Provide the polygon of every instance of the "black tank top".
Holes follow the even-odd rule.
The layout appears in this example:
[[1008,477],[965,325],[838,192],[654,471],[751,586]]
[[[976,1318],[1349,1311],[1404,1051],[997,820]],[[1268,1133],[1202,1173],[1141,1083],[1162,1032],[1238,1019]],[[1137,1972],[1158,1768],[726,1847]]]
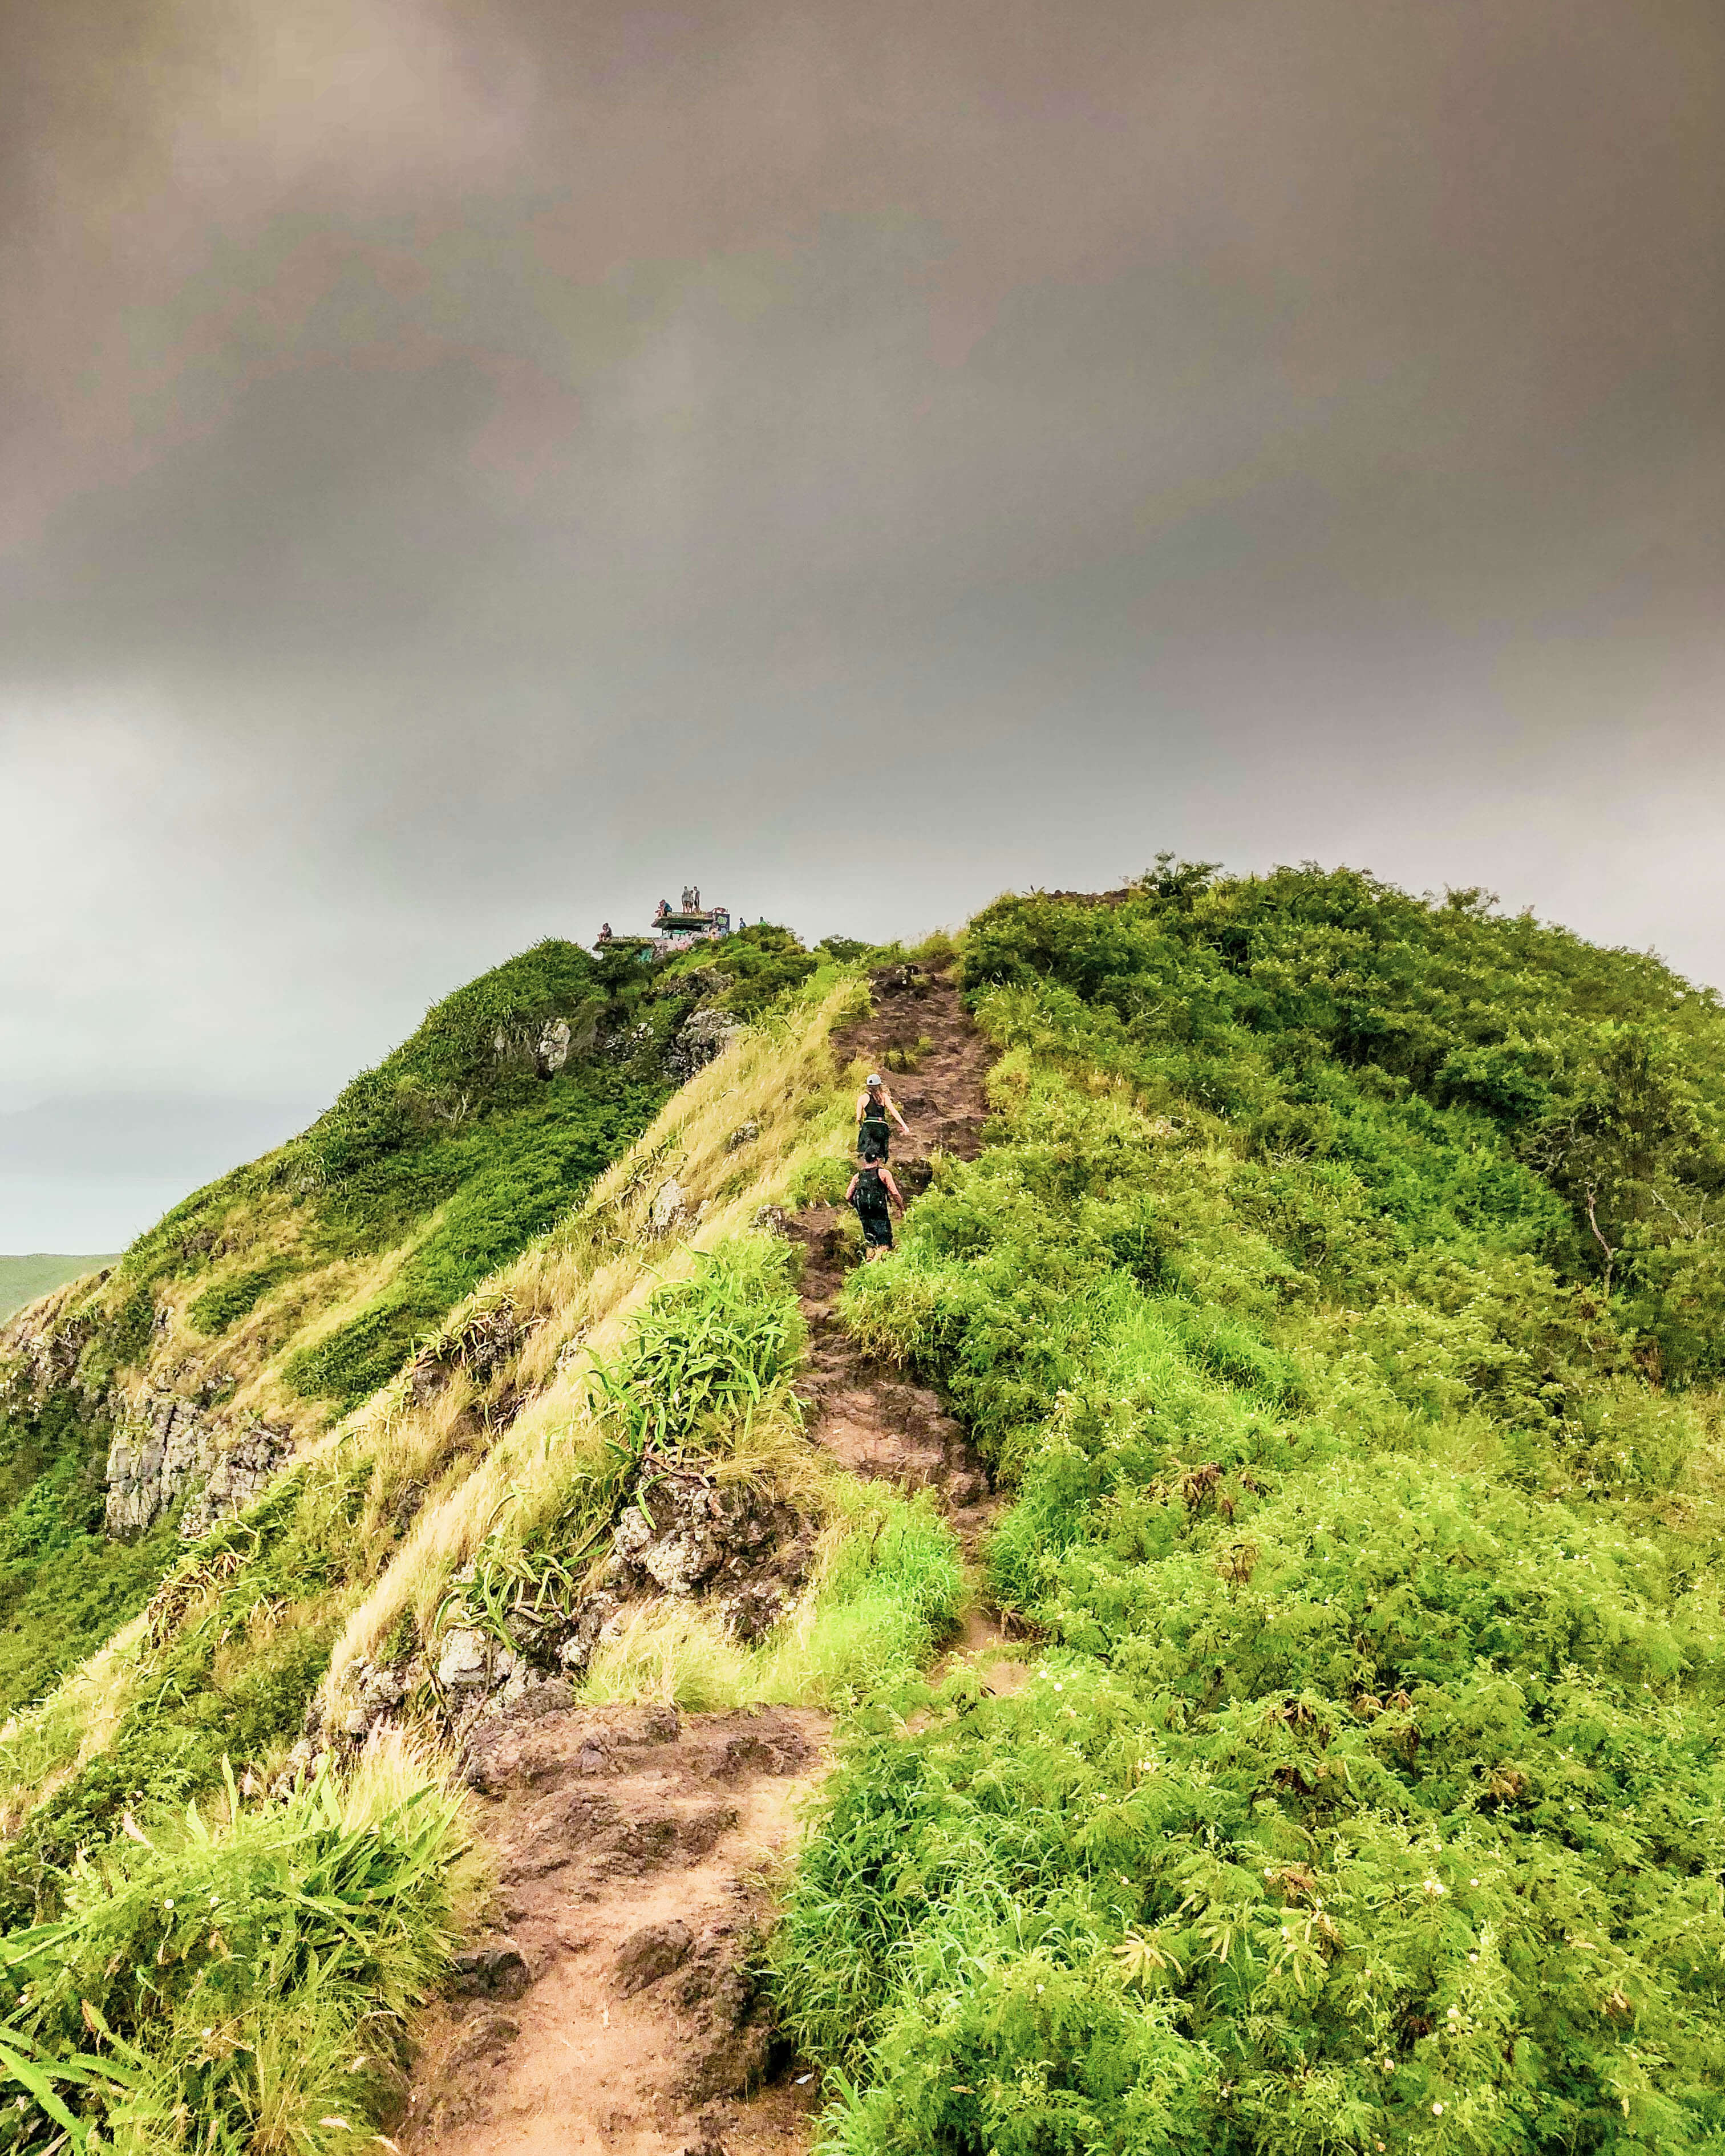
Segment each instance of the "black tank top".
[[877,1133],[880,1141],[884,1142],[888,1130],[886,1110],[884,1101],[866,1095],[859,1120],[861,1132],[871,1137]]

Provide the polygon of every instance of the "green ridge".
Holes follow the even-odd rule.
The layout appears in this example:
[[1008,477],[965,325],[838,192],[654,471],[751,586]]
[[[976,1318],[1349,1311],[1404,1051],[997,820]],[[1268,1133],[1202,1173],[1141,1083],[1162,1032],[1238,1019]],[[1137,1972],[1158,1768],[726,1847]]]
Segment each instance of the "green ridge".
[[843,2079],[829,2147],[846,2151],[1167,2152],[1714,2150],[1725,2128],[1725,1770],[1717,1727],[1725,1658],[1718,1592],[1719,1206],[1725,1026],[1717,1003],[1645,956],[1598,950],[1463,892],[1431,904],[1348,873],[1226,880],[1167,862],[1111,902],[1003,900],[972,924],[964,965],[980,1019],[1003,1045],[993,1143],[913,1211],[901,1256],[853,1276],[845,1306],[865,1339],[940,1378],[1015,1496],[989,1553],[993,1590],[1045,1643],[1030,1686],[999,1699],[957,1677],[932,1718],[859,1736],[830,1785],[773,1948],[783,2003],[801,2041]]

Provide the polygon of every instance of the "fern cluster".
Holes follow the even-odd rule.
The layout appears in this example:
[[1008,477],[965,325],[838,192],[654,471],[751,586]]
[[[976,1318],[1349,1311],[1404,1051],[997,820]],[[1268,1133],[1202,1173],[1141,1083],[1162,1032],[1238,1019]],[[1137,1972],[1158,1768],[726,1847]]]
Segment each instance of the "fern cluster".
[[865,1341],[939,1376],[1015,1496],[989,1553],[995,1594],[1046,1643],[1032,1682],[1004,1698],[957,1677],[908,1726],[883,1706],[832,1784],[774,1945],[782,1996],[800,2038],[839,2078],[829,2145],[860,2156],[914,2147],[1027,2156],[1416,2149],[1712,2150],[1725,2129],[1725,1790],[1714,1364],[1725,1304],[1709,1297],[1725,1034],[1717,1008],[1655,964],[1491,913],[1475,894],[1436,905],[1312,870],[1221,885],[1166,868],[1109,904],[1004,901],[973,926],[965,962],[981,1019],[1002,1043],[990,1147],[919,1203],[898,1256],[852,1279],[846,1308]]

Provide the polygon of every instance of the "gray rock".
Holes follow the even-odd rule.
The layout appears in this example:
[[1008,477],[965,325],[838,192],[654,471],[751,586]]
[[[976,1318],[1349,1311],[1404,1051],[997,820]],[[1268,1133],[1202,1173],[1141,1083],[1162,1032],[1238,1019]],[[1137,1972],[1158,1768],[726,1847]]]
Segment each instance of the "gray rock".
[[196,1540],[218,1520],[250,1503],[272,1480],[293,1450],[291,1435],[257,1423],[234,1435],[192,1402],[173,1394],[151,1393],[124,1406],[107,1458],[105,1525],[110,1536],[124,1538],[141,1533],[183,1496],[187,1499],[179,1529],[183,1539]]
[[446,1692],[480,1691],[485,1689],[495,1669],[492,1644],[480,1633],[466,1627],[454,1627],[445,1636],[437,1669],[437,1685]]
[[571,1053],[572,1029],[567,1020],[557,1019],[548,1021],[542,1027],[536,1049],[536,1067],[541,1078],[548,1078],[566,1066]]
[[693,1217],[684,1190],[675,1177],[670,1177],[655,1193],[649,1211],[649,1225],[655,1234],[662,1235],[679,1232]]
[[744,1028],[731,1014],[711,1006],[701,1006],[689,1014],[669,1045],[664,1059],[669,1075],[685,1081],[714,1059]]
[[577,1697],[574,1686],[565,1678],[541,1676],[519,1671],[526,1679],[518,1697],[505,1710],[514,1717],[530,1718],[573,1708]]

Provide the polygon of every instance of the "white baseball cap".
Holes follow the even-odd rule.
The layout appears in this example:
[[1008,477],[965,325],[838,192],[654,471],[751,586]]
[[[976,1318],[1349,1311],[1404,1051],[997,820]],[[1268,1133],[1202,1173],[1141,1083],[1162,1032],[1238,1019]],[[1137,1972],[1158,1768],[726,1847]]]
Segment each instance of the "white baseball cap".
[[879,1073],[870,1073],[866,1081],[866,1085],[870,1087],[879,1086],[883,1081]]

